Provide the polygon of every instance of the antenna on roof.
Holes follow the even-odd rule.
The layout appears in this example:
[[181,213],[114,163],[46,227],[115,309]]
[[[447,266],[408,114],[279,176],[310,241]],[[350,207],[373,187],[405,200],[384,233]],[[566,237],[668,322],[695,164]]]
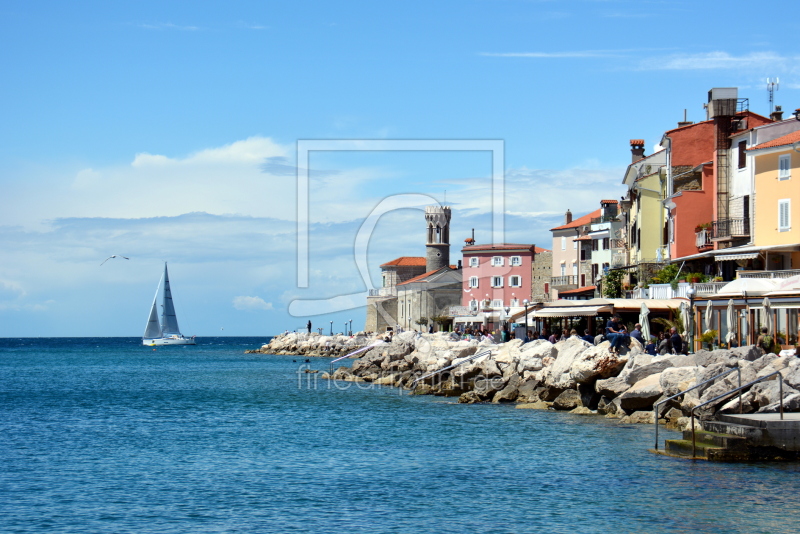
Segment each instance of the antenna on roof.
[[774,91],[779,89],[779,78],[776,77],[773,82],[771,78],[767,78],[767,90],[769,94],[770,113],[774,112]]

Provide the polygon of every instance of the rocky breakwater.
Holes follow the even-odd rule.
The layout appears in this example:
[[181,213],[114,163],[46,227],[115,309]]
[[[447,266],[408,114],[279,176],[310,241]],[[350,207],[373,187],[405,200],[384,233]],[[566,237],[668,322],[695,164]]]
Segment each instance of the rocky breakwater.
[[[410,389],[415,393],[458,397],[460,403],[518,403],[518,408],[566,410],[575,413],[604,415],[628,423],[654,423],[653,405],[733,367],[741,368],[742,385],[779,369],[784,377],[784,410],[800,411],[800,359],[794,356],[780,358],[772,354],[764,355],[754,346],[685,355],[650,356],[635,340],[618,355],[609,353],[609,342],[594,346],[576,337],[554,344],[541,339],[523,344],[521,340],[513,340],[504,344],[462,340],[448,333],[422,334],[408,332],[397,335],[392,342],[370,349],[349,368],[341,367],[331,376],[321,375],[336,380],[361,381]],[[662,408],[663,423],[682,429],[687,426],[691,409],[737,386],[737,373],[732,373],[680,397]],[[770,380],[755,385],[742,396],[743,413],[778,411],[778,382]],[[738,397],[703,410],[700,417],[709,417],[716,410],[738,412]],[[450,370],[425,376],[451,366]]]
[[359,333],[354,336],[337,335],[327,336],[316,333],[294,333],[279,334],[260,348],[246,351],[244,353],[255,353],[279,355],[287,355],[311,357],[335,357],[342,356],[366,346],[376,341],[375,337]]

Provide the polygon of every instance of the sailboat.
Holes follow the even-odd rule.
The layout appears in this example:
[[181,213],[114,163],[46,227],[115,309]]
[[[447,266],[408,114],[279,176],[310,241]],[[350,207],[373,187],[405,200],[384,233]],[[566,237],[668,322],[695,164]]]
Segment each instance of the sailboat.
[[[166,261],[164,272],[157,288],[142,341],[143,345],[150,346],[173,345],[195,345],[195,337],[186,337],[181,334],[179,329],[171,292]],[[162,307],[160,321],[157,307],[160,298]]]

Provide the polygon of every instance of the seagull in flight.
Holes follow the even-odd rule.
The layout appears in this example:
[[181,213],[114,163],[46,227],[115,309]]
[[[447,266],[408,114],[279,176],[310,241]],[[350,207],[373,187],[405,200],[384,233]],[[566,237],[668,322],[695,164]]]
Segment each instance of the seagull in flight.
[[115,258],[122,258],[126,260],[129,260],[130,258],[124,256],[118,255],[111,255],[111,256],[107,258],[100,264],[101,266],[110,259]]

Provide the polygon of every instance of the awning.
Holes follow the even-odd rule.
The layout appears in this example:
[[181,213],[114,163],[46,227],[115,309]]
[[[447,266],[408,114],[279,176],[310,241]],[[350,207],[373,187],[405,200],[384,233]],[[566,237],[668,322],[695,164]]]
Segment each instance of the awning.
[[756,252],[752,253],[730,254],[721,254],[715,256],[715,261],[719,262],[724,261],[730,261],[741,260],[754,259],[759,257],[759,253]]
[[562,317],[585,316],[595,316],[599,313],[611,313],[611,306],[598,305],[596,306],[576,306],[554,307],[546,307],[532,312],[529,316],[534,317]]

